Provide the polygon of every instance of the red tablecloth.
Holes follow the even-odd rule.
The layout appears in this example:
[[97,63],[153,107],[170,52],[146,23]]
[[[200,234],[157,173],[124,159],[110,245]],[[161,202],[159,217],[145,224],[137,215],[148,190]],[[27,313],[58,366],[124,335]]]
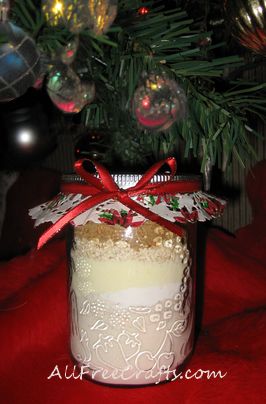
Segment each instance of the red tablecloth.
[[[213,228],[209,231],[206,243],[206,256],[205,260],[203,302],[199,303],[203,314],[200,332],[196,341],[194,353],[185,370],[190,369],[189,377],[197,371],[196,376],[200,376],[200,370],[221,371],[223,378],[193,377],[189,379],[185,377],[164,384],[135,388],[114,388],[82,380],[65,377],[64,372],[68,364],[68,377],[73,369],[68,347],[67,290],[67,274],[65,248],[63,240],[54,240],[40,251],[33,251],[0,265],[0,298],[2,302],[0,312],[0,395],[0,402],[4,404],[49,404],[60,403],[65,404],[128,403],[211,404],[237,403],[260,404],[265,401],[266,394],[265,371],[265,353],[266,319],[265,314],[266,258],[265,245],[266,239],[265,226],[266,222],[264,214],[255,217],[253,224],[239,231],[236,238]],[[56,365],[61,374],[48,379]]]

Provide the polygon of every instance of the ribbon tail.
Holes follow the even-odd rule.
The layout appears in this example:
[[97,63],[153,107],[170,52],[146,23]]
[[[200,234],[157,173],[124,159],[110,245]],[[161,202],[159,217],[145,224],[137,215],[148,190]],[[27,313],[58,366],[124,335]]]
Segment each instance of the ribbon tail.
[[78,205],[68,212],[55,223],[44,232],[38,241],[37,249],[39,249],[45,244],[57,233],[62,230],[63,227],[76,217],[83,213],[94,206],[112,198],[114,193],[106,192],[105,193],[101,193],[91,197],[82,202]]
[[166,228],[177,235],[182,237],[186,234],[185,230],[181,226],[174,222],[170,222],[169,220],[165,219],[153,212],[132,200],[132,199],[125,194],[118,196],[119,201],[127,207],[133,210],[148,219]]

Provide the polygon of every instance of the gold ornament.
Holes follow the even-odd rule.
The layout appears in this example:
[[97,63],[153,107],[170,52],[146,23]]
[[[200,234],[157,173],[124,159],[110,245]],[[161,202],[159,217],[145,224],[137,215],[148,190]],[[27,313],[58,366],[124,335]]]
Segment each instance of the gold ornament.
[[89,28],[97,35],[103,34],[108,29],[115,19],[117,12],[117,0],[43,0],[42,7],[43,12],[48,24],[52,26],[64,26],[70,31],[77,34],[86,28]]
[[225,8],[228,18],[232,25],[232,34],[239,42],[243,46],[257,53],[264,55],[266,54],[266,0],[225,0]]
[[90,17],[91,21],[90,28],[96,35],[100,35],[106,32],[111,25],[115,19],[117,14],[117,0],[89,0]]
[[70,31],[74,33],[79,33],[90,25],[90,15],[88,3],[88,0],[43,0],[42,5],[42,10],[47,21],[50,26],[64,26]]

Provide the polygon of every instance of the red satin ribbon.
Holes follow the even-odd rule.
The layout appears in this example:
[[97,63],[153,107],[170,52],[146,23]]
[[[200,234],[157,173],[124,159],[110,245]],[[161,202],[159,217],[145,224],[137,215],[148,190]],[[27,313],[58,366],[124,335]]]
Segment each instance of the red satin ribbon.
[[200,190],[200,180],[186,181],[170,181],[151,183],[151,179],[157,174],[160,169],[164,164],[168,164],[171,172],[170,176],[173,177],[176,172],[176,162],[175,158],[168,158],[153,165],[141,178],[136,185],[127,189],[123,189],[119,188],[108,171],[100,164],[92,161],[99,175],[99,179],[86,171],[83,165],[85,159],[75,162],[75,171],[87,182],[83,184],[74,183],[62,185],[61,191],[65,193],[80,193],[86,196],[90,196],[90,198],[86,199],[69,211],[55,223],[40,237],[37,248],[41,248],[44,244],[77,216],[97,205],[111,199],[119,201],[125,206],[146,218],[168,229],[174,233],[181,236],[185,234],[182,227],[161,217],[153,212],[134,201],[131,197],[142,194],[145,195],[158,195],[194,192]]

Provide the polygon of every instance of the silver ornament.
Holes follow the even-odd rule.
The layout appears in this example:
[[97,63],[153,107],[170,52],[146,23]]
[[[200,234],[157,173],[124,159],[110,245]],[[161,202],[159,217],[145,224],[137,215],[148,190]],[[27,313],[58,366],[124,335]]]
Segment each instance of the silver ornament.
[[27,91],[29,87],[33,86],[40,73],[40,56],[35,43],[23,30],[10,22],[0,22],[0,36],[6,37],[6,42],[0,45],[0,101],[4,102],[12,100],[22,95]]
[[159,74],[151,73],[136,90],[134,95],[132,104],[133,112],[139,125],[150,130],[159,131],[163,131],[169,129],[173,123],[184,118],[186,111],[186,97],[184,92],[177,82],[171,79],[165,74]]
[[64,65],[60,65],[51,70],[48,77],[47,87],[47,91],[52,101],[56,107],[65,113],[79,113],[84,107],[86,105],[93,100],[95,93],[95,89],[94,84],[86,83],[82,83],[80,79],[73,69],[69,67]]

